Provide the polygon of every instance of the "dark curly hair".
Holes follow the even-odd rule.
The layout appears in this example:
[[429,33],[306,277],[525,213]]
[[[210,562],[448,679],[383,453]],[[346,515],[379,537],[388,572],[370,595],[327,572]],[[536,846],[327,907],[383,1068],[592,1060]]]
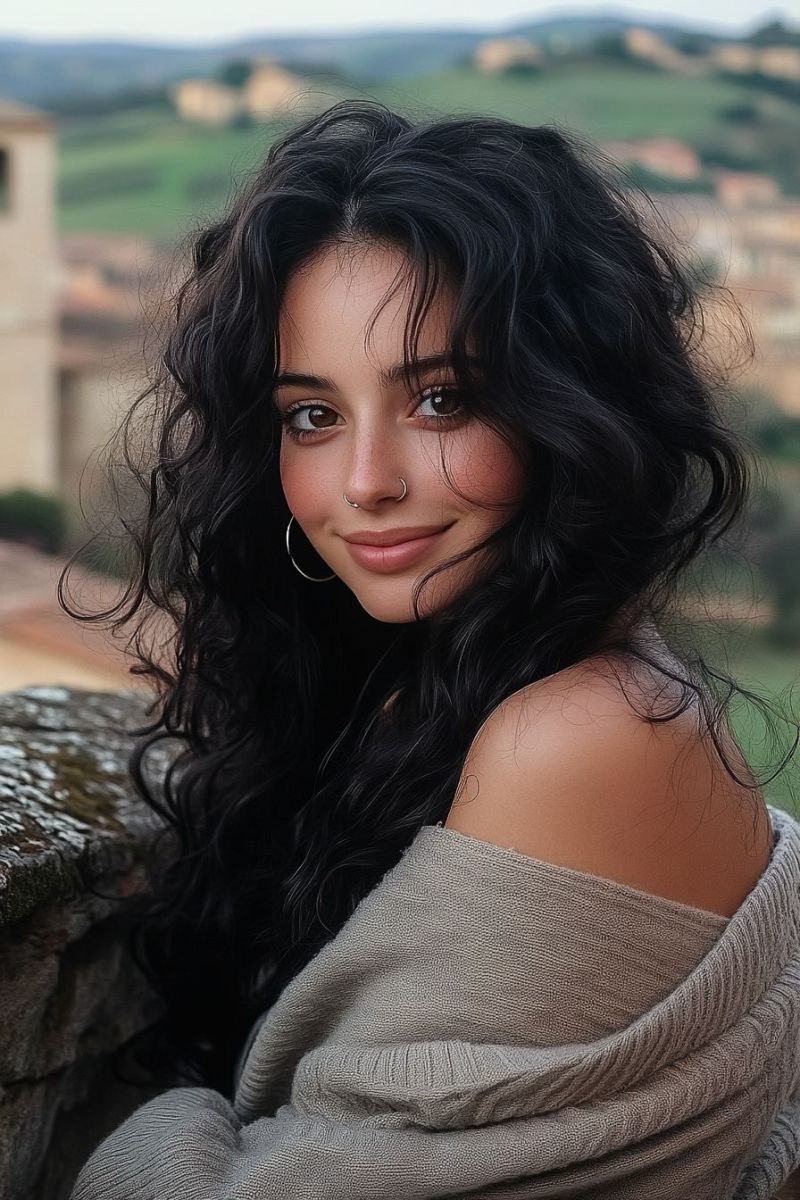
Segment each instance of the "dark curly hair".
[[[738,777],[725,758],[731,728],[716,680],[743,691],[686,644],[668,667],[656,646],[676,637],[687,566],[735,525],[747,505],[755,457],[746,436],[723,418],[726,374],[703,348],[699,277],[656,230],[654,206],[597,149],[571,131],[474,115],[411,119],[370,100],[339,102],[283,132],[223,217],[194,236],[191,268],[179,288],[158,368],[120,426],[124,464],[142,493],[138,514],[126,513],[127,587],[116,604],[87,619],[131,627],[137,673],[151,677],[156,695],[129,759],[134,785],[163,819],[170,852],[154,861],[131,935],[133,957],[164,999],[163,1014],[124,1048],[156,1084],[203,1083],[231,1093],[237,1057],[254,1020],[341,925],[424,825],[445,818],[471,741],[489,713],[515,690],[598,654],[648,664],[668,679],[675,705],[644,720],[668,721],[695,705],[730,774],[756,792],[753,773]],[[443,279],[455,285],[452,368],[473,415],[508,439],[529,469],[528,494],[511,518],[490,534],[498,565],[440,612],[400,625],[376,621],[339,579],[318,587],[294,571],[285,550],[288,509],[279,479],[280,420],[271,402],[281,300],[289,276],[323,249],[350,243],[399,247],[421,292],[404,335],[407,378],[412,380],[419,325]],[[180,743],[158,793],[142,767],[147,748],[165,737]],[[136,461],[148,420],[155,460]],[[475,346],[483,374],[472,371],[466,341]],[[145,637],[150,618],[161,620],[159,636]]]

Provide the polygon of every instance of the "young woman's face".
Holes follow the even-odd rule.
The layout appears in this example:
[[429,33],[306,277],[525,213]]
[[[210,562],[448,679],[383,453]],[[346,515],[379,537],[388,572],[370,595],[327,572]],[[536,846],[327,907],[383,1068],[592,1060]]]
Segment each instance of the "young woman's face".
[[[403,333],[410,296],[400,289],[379,315],[368,352],[365,327],[392,284],[401,259],[391,250],[370,246],[346,257],[329,250],[288,281],[279,326],[281,357],[278,376],[290,373],[318,377],[318,383],[277,382],[273,398],[283,418],[279,469],[286,502],[295,519],[290,532],[293,557],[309,575],[338,574],[373,618],[393,624],[415,620],[411,603],[413,583],[435,564],[483,539],[494,527],[506,522],[522,496],[525,482],[519,460],[496,433],[462,412],[452,370],[447,365],[426,369],[414,394],[389,373],[403,360]],[[492,564],[486,550],[427,582],[419,598],[421,617],[436,612]],[[442,292],[431,307],[419,332],[418,359],[447,351],[451,301]],[[357,545],[347,539],[363,534],[414,531],[413,526],[440,531],[393,548]],[[454,483],[467,499],[454,494],[441,470],[442,456]],[[309,552],[303,534],[328,566],[328,570]],[[479,507],[486,502],[505,505],[505,509]],[[300,586],[325,586],[302,580]]]

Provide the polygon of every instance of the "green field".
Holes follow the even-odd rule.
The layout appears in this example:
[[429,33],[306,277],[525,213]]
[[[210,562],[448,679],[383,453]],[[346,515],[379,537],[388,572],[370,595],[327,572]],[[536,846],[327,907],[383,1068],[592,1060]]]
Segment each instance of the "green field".
[[[798,731],[788,722],[800,723],[800,650],[784,650],[768,645],[757,631],[751,633],[721,624],[714,631],[712,640],[704,649],[704,655],[712,668],[733,678],[739,685],[771,703],[786,719],[770,714],[769,720],[774,723],[774,730],[748,698],[735,694],[731,700],[730,719],[734,733],[751,767],[761,780],[773,773],[782,759],[791,751]],[[800,818],[800,744],[788,764],[763,790],[768,801]],[[726,688],[718,683],[722,695],[726,696]]]
[[507,75],[490,79],[466,68],[403,81],[381,91],[378,99],[403,109],[427,105],[443,111],[481,111],[530,125],[554,122],[578,129],[593,138],[602,139],[664,135],[692,138],[715,127],[718,109],[741,98],[742,90],[715,79],[684,79],[625,64],[592,65],[591,70],[577,64],[537,77]]
[[[720,145],[743,160],[765,146],[777,162],[793,159],[783,148],[795,142],[800,128],[800,107],[721,80],[680,78],[630,65],[596,62],[590,66],[573,64],[535,76],[486,76],[467,68],[453,69],[345,94],[374,98],[415,118],[451,113],[487,113],[528,124],[555,123],[598,140],[653,135],[671,135],[685,139],[697,148]],[[235,182],[258,164],[269,144],[285,126],[281,123],[217,130],[184,122],[167,109],[142,109],[62,121],[60,131],[60,220],[63,231],[122,232],[172,239],[222,209]],[[760,115],[755,126],[732,127],[720,114],[736,104],[755,104]],[[331,104],[346,92],[326,89]]]
[[94,117],[65,125],[60,139],[60,221],[63,231],[114,232],[173,238],[223,207],[237,174],[253,168],[275,134],[268,126],[215,130],[182,122],[169,112],[135,110],[103,117]]

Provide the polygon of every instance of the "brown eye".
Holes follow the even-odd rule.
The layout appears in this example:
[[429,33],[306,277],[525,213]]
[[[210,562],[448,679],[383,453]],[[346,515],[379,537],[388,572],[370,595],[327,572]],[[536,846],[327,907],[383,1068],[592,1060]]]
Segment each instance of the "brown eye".
[[426,390],[417,408],[417,412],[426,404],[430,404],[434,410],[432,414],[421,414],[432,416],[434,420],[439,420],[443,421],[460,417],[464,415],[464,404],[460,393],[456,389],[443,387],[434,387]]
[[314,427],[325,427],[324,420],[322,426],[315,425],[315,419],[312,418],[312,414],[323,414],[323,419],[326,413],[335,417],[332,411],[324,406],[318,405],[308,407],[306,411],[309,413],[309,420]]
[[296,404],[288,407],[280,416],[281,423],[288,436],[298,441],[314,437],[316,431],[323,431],[333,425],[317,425],[312,422],[311,427],[304,427],[293,424],[293,419],[295,415],[305,412],[309,413],[309,421],[311,421],[311,414],[329,414],[335,423],[336,413],[325,405]]

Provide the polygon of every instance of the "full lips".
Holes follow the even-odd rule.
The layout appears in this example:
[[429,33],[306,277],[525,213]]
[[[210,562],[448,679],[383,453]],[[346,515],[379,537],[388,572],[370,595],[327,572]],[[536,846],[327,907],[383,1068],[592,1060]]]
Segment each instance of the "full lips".
[[432,534],[403,542],[393,546],[373,546],[350,542],[346,543],[348,550],[356,562],[368,569],[382,573],[389,573],[401,570],[422,558],[436,543],[446,531],[447,527]]

